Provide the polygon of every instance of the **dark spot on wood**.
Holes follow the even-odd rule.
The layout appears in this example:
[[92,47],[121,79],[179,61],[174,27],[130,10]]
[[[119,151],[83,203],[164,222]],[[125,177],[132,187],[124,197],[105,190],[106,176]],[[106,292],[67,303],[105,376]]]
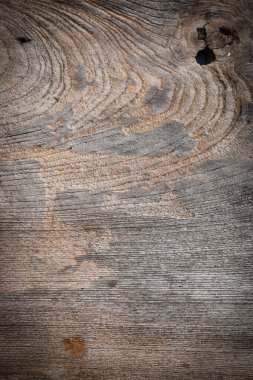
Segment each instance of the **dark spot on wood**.
[[211,63],[215,61],[216,58],[214,53],[213,50],[207,47],[199,51],[198,52],[196,56],[196,62],[201,65],[206,65]]
[[113,279],[109,280],[108,281],[108,286],[112,288],[114,288],[117,284],[117,280]]
[[20,36],[22,37],[17,37],[17,40],[22,44],[28,43],[32,41],[33,40],[25,36]]
[[220,27],[219,30],[222,34],[228,37],[231,37],[232,39],[231,43],[229,44],[233,43],[233,41],[239,42],[239,38],[237,33],[234,29],[230,29],[226,27]]
[[86,350],[86,346],[83,340],[83,339],[76,337],[74,338],[67,338],[63,339],[63,342],[65,350],[67,351],[72,358],[82,358]]
[[219,29],[221,33],[227,36],[231,36],[232,34],[230,29],[224,27],[220,27]]
[[203,28],[197,28],[198,38],[200,40],[206,40],[207,34],[206,35],[206,30],[203,26]]
[[167,90],[165,89],[160,89],[156,87],[154,87],[150,89],[145,99],[145,103],[149,105],[157,107],[161,107],[165,105],[167,103],[168,99]]

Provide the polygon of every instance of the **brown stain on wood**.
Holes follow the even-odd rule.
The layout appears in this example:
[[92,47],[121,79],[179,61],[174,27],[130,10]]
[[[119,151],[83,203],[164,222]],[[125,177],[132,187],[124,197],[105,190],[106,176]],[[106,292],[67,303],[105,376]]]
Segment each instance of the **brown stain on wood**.
[[66,351],[72,358],[82,358],[84,355],[86,351],[86,345],[83,339],[82,339],[78,337],[74,337],[72,338],[64,338],[63,340],[63,344]]

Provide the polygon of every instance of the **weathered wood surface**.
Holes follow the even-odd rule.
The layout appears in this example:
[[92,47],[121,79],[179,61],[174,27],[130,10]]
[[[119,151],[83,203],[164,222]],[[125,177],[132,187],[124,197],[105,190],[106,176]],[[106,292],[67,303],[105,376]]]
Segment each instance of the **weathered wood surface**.
[[[0,76],[1,236],[0,379],[17,380],[147,379],[158,380],[248,380],[253,378],[252,352],[252,154],[253,4],[251,0],[176,0],[116,0],[106,1],[0,0]],[[207,47],[212,50],[216,58],[211,64],[201,65],[196,62],[196,54]]]

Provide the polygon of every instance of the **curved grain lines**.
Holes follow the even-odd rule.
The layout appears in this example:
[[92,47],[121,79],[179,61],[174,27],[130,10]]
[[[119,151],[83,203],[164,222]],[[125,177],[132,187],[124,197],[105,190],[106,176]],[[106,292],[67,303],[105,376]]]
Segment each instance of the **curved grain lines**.
[[[147,13],[147,19],[142,21],[143,12],[149,12],[151,5],[140,9],[135,17],[96,2],[38,1],[29,0],[24,8],[18,0],[12,0],[12,7],[3,4],[5,36],[7,43],[3,42],[1,105],[3,111],[1,151],[11,157],[10,146],[28,159],[26,152],[30,152],[28,156],[40,162],[48,199],[51,199],[50,213],[52,213],[57,193],[68,189],[89,188],[101,191],[131,190],[134,185],[151,186],[161,181],[169,181],[221,149],[227,140],[243,127],[243,122],[238,122],[240,107],[252,98],[246,84],[237,89],[233,87],[240,79],[233,69],[236,56],[242,50],[239,43],[228,44],[225,36],[219,32],[219,25],[230,27],[225,7],[223,11],[224,20],[216,17],[207,20],[204,15],[183,16],[174,37],[169,32],[166,38],[160,31],[162,12],[155,11],[153,16]],[[206,27],[207,35],[217,53],[217,61],[203,68],[196,63],[195,54],[205,46],[204,41],[198,39],[197,27]],[[24,44],[16,40],[21,34],[33,40]],[[172,16],[171,23],[164,27],[175,31],[176,16]],[[166,12],[165,20],[171,20]],[[8,59],[12,66],[7,69]],[[132,2],[129,9],[136,3]],[[234,17],[230,10],[229,16]]]

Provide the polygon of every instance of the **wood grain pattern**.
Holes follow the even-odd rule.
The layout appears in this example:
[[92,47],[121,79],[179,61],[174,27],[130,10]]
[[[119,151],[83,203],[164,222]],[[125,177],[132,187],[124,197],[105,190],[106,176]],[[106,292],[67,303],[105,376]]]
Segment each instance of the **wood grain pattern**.
[[[139,380],[249,380],[253,378],[252,341],[252,153],[253,5],[251,0],[179,0],[175,1],[159,0],[0,0],[0,216],[0,263],[1,267],[0,310],[0,379],[17,380]],[[197,53],[208,48],[216,59],[208,64],[205,56],[196,61]]]

